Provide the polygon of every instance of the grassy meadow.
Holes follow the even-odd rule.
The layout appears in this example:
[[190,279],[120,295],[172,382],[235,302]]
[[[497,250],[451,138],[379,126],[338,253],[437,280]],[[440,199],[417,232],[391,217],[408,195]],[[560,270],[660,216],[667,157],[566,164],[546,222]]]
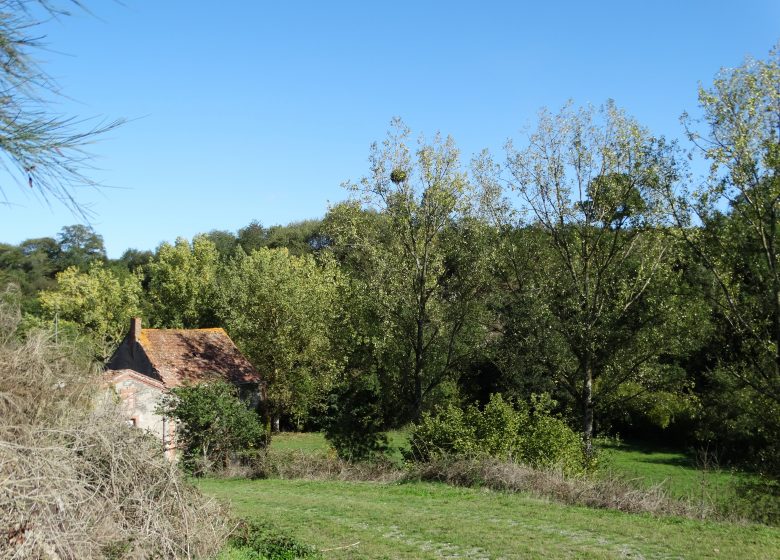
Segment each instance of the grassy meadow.
[[[282,533],[315,546],[327,559],[538,558],[777,558],[780,551],[780,529],[763,526],[622,513],[616,511],[564,505],[525,495],[421,482],[392,483],[292,480],[204,479],[198,483],[203,492],[228,502],[236,516],[269,524]],[[738,475],[727,472],[697,469],[693,459],[677,451],[625,444],[607,446],[601,455],[606,469],[646,486],[661,484],[673,496],[694,499],[704,491],[727,495]],[[315,453],[328,451],[327,444],[320,433],[281,434],[272,441],[275,448]],[[392,432],[389,436],[393,456],[400,458],[406,440],[404,432]]]
[[780,530],[763,526],[707,522],[670,517],[656,517],[561,505],[521,495],[428,483],[384,484],[375,483],[289,480],[210,480],[198,483],[204,492],[228,501],[237,516],[270,522],[280,531],[321,550],[325,558],[342,559],[525,558],[664,558],[776,558],[780,547]]
[[[679,450],[643,443],[609,443],[601,444],[599,462],[605,474],[614,474],[630,480],[639,486],[646,487],[659,485],[672,497],[697,501],[702,498],[712,500],[728,499],[733,493],[734,483],[751,475],[720,469],[713,465],[702,468],[698,459]],[[321,432],[284,432],[273,437],[272,448],[282,450],[297,450],[309,453],[328,453],[329,445]],[[402,451],[408,447],[406,432],[398,430],[388,432],[389,454],[392,459],[398,462],[402,461]]]

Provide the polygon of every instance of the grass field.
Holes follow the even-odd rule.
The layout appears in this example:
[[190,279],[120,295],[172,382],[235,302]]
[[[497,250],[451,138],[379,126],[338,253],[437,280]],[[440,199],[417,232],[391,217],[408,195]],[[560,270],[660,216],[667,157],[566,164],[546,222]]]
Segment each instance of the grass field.
[[[638,485],[647,487],[659,484],[672,497],[690,499],[696,502],[701,499],[715,501],[728,499],[733,495],[735,482],[750,476],[716,468],[714,465],[707,469],[700,469],[695,458],[681,451],[655,445],[635,443],[605,444],[601,446],[600,462],[605,473],[615,474],[633,481]],[[314,453],[328,451],[329,445],[321,433],[310,432],[306,433],[282,433],[273,437],[272,447],[276,449],[297,450]],[[390,456],[399,463],[402,459],[402,450],[407,447],[407,434],[402,431],[391,431],[387,433],[390,446]]]
[[749,479],[751,475],[719,468],[713,464],[702,467],[696,458],[677,450],[639,443],[622,443],[618,445],[606,445],[602,447],[601,454],[602,469],[618,474],[643,486],[660,485],[673,497],[690,499],[695,502],[702,499],[713,501],[729,500],[734,492],[734,486],[742,480]]
[[[322,550],[325,558],[344,559],[513,558],[664,558],[735,558],[780,559],[780,529],[756,525],[744,525],[624,513],[557,504],[530,496],[420,482],[396,484],[351,482],[288,480],[203,480],[198,483],[204,492],[229,502],[236,516],[261,521],[296,539]],[[601,457],[605,468],[641,485],[662,484],[673,496],[695,499],[702,494],[728,496],[740,474],[696,468],[695,460],[680,451],[632,444],[606,446]],[[327,452],[328,446],[321,433],[279,434],[272,442],[274,449],[294,449],[312,453]],[[402,432],[390,432],[392,456],[400,461],[407,436]]]
[[236,480],[203,480],[198,483],[204,492],[228,501],[237,515],[270,523],[278,529],[323,551],[325,558],[344,559],[525,558],[621,558],[670,559],[675,558],[776,559],[780,550],[780,530],[761,526],[705,522],[668,517],[655,517],[560,505],[521,495],[426,483],[388,484],[347,482],[284,480]]

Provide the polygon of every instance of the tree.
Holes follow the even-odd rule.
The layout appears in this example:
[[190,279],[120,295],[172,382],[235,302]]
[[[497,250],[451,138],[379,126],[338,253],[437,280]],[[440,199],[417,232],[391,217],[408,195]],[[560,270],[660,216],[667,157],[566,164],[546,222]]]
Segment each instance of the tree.
[[359,254],[353,265],[360,267],[365,289],[372,300],[382,333],[377,333],[375,344],[383,370],[398,369],[398,380],[392,388],[405,402],[405,419],[416,418],[434,394],[457,376],[458,371],[481,343],[483,332],[480,323],[481,301],[490,279],[486,272],[492,246],[485,241],[490,232],[474,216],[476,193],[459,163],[459,154],[452,139],[437,136],[431,144],[421,138],[414,153],[408,145],[410,130],[397,118],[384,142],[372,145],[370,158],[371,174],[356,183],[344,184],[353,194],[353,201],[333,209],[328,220],[336,254],[346,250]]
[[703,265],[711,272],[716,289],[712,292],[719,312],[733,331],[738,352],[745,361],[731,372],[764,398],[780,403],[780,265],[777,260],[780,246],[780,53],[776,47],[767,61],[748,60],[740,67],[721,71],[710,89],[699,88],[699,101],[703,114],[704,132],[695,130],[696,123],[685,114],[683,119],[688,135],[695,147],[710,163],[710,174],[699,190],[682,189],[676,194],[670,191],[674,214],[686,239]]
[[57,275],[57,290],[41,292],[40,298],[44,312],[49,318],[74,322],[81,332],[86,335],[94,342],[96,355],[102,361],[107,359],[125,335],[130,318],[139,314],[142,290],[139,275],[130,275],[120,278],[100,262],[93,262],[87,272],[81,272],[75,267],[71,267]]
[[75,266],[82,270],[86,270],[92,262],[99,261],[105,262],[107,258],[102,236],[96,233],[92,227],[80,224],[63,227],[58,236],[59,250],[57,254],[58,265],[61,271],[71,266]]
[[248,255],[239,252],[223,269],[218,296],[218,312],[228,332],[268,383],[268,408],[277,429],[281,415],[288,415],[300,425],[315,406],[322,404],[331,387],[341,363],[332,351],[330,332],[337,311],[336,298],[341,276],[332,262],[319,266],[310,255],[293,256],[285,249],[259,249]]
[[721,424],[712,431],[715,439],[724,442],[739,440],[739,432],[746,436],[735,446],[740,456],[766,472],[780,473],[780,425],[777,421],[780,410],[780,265],[777,260],[780,246],[780,52],[776,46],[766,60],[747,59],[740,67],[721,70],[710,88],[699,87],[699,100],[702,116],[698,121],[684,114],[683,121],[695,152],[710,163],[709,174],[695,187],[688,185],[668,193],[674,216],[686,241],[700,264],[710,274],[704,291],[714,306],[713,318],[721,334],[717,360],[706,381],[712,392],[704,396],[711,405],[707,412]]
[[238,239],[238,243],[246,254],[249,254],[255,250],[265,246],[267,237],[267,231],[258,220],[254,220],[244,228],[239,229],[237,239]]
[[225,230],[212,230],[204,236],[214,244],[221,259],[227,259],[233,254],[238,244],[238,238],[232,233]]
[[388,441],[385,433],[379,388],[372,377],[361,375],[355,375],[344,380],[329,397],[325,418],[324,435],[334,448],[340,458],[350,461],[366,461],[380,456],[388,450]]
[[[541,232],[532,266],[515,268],[514,286],[539,297],[544,307],[535,311],[537,328],[545,328],[549,370],[580,411],[586,452],[590,456],[594,426],[594,410],[616,398],[631,399],[670,384],[670,374],[658,359],[674,351],[675,329],[691,318],[670,299],[668,283],[674,279],[671,267],[674,246],[664,234],[663,209],[660,196],[663,188],[677,180],[677,166],[671,150],[611,103],[597,112],[590,108],[575,110],[568,106],[555,116],[543,110],[538,127],[521,150],[509,144],[507,165],[510,192],[519,196],[520,212],[530,215],[532,227]],[[497,216],[507,221],[517,216],[501,198],[494,164],[484,159],[476,168]],[[508,246],[510,267],[517,265],[514,246]],[[685,377],[678,371],[677,381]]]
[[[56,86],[37,64],[31,53],[42,47],[41,37],[35,35],[33,30],[38,23],[33,16],[37,7],[55,16],[68,15],[68,11],[50,0],[0,0],[0,89],[2,96],[0,107],[0,121],[2,128],[0,135],[0,166],[21,186],[32,189],[45,200],[54,198],[82,216],[86,210],[73,198],[74,187],[87,186],[94,187],[99,185],[84,173],[90,168],[86,146],[101,134],[120,125],[120,120],[90,127],[82,120],[53,114],[49,99],[58,94]],[[0,183],[0,194],[7,196],[4,186]],[[71,5],[80,6],[75,0]]]
[[232,458],[250,457],[267,444],[267,434],[258,414],[239,399],[237,388],[223,380],[216,379],[203,383],[173,388],[162,400],[157,409],[158,413],[178,421],[176,433],[177,442],[183,451],[183,464],[196,474],[204,474],[212,466],[225,467]]
[[191,244],[185,238],[178,238],[173,246],[166,242],[159,246],[153,259],[147,267],[150,279],[149,290],[149,298],[152,311],[152,322],[156,327],[173,328],[193,328],[212,327],[217,323],[214,309],[219,255],[213,242],[203,235],[194,237]]

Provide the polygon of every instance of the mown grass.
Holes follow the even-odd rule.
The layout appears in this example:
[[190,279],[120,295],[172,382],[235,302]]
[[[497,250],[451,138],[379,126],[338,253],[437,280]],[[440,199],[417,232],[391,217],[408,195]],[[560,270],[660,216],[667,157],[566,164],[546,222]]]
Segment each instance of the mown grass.
[[[292,432],[284,432],[274,435],[271,441],[271,448],[281,450],[294,450],[313,453],[318,452],[328,452],[330,446],[322,433],[316,432],[304,432],[300,433]],[[389,457],[396,462],[400,462],[403,457],[403,450],[408,448],[408,435],[405,431],[397,430],[387,431],[389,447]]]
[[522,495],[429,483],[386,484],[349,482],[287,480],[210,480],[197,483],[204,492],[228,501],[238,516],[272,523],[281,532],[303,542],[315,545],[326,558],[342,559],[373,558],[421,559],[449,557],[477,558],[776,558],[780,549],[780,530],[763,526],[707,522],[671,517],[655,517],[556,504]]
[[733,498],[737,484],[755,478],[752,474],[721,468],[708,457],[697,457],[679,450],[638,442],[614,444],[603,444],[601,449],[600,464],[602,472],[619,475],[631,480],[642,486],[660,485],[671,497],[685,499],[695,502],[704,501],[715,503],[727,501]]

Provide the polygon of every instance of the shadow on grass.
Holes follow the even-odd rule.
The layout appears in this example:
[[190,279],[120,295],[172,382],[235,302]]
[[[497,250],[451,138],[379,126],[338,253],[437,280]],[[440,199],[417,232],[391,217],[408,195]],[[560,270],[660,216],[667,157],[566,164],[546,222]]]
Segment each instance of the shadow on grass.
[[602,449],[616,451],[633,453],[641,456],[636,459],[642,463],[660,464],[664,464],[672,466],[695,468],[697,467],[697,459],[694,453],[689,450],[683,450],[649,442],[635,441],[626,441],[619,443],[606,443],[601,446]]

